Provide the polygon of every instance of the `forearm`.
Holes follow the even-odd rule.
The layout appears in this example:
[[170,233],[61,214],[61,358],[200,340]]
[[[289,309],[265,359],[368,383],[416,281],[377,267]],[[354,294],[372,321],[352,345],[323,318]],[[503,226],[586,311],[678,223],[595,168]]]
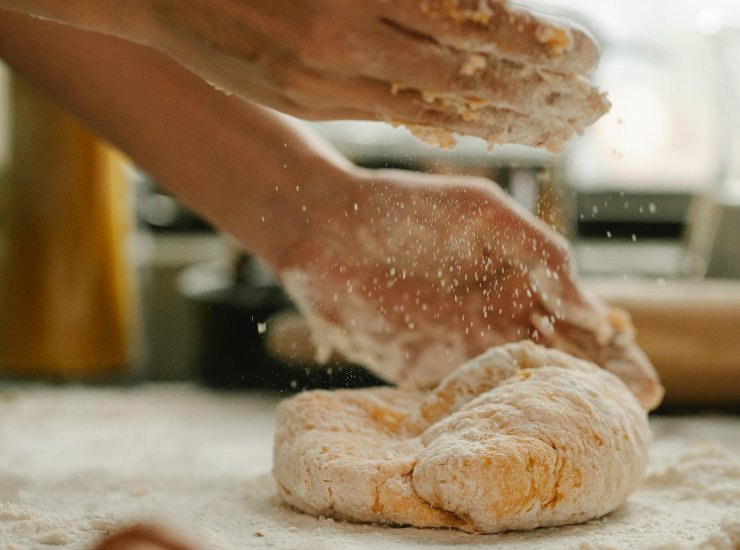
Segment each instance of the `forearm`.
[[[124,151],[185,203],[223,229],[235,235],[248,248],[274,262],[278,261],[279,248],[299,236],[304,203],[310,203],[349,168],[345,161],[323,144],[306,136],[275,114],[217,91],[168,58],[152,50],[116,39],[35,20],[19,14],[0,11],[0,55],[17,71],[68,108],[94,129]],[[295,190],[307,181],[301,194]]]

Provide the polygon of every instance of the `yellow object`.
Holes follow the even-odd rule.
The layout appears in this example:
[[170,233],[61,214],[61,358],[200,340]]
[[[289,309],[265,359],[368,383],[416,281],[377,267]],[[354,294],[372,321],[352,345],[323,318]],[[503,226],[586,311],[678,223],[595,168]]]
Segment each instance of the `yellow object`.
[[127,239],[131,229],[130,186],[126,181],[120,156],[74,119],[17,77],[11,81],[11,152],[8,178],[4,191],[6,217],[4,225],[5,260],[0,266],[0,370],[16,375],[74,379],[111,378],[130,365],[134,326],[133,271],[128,260]]

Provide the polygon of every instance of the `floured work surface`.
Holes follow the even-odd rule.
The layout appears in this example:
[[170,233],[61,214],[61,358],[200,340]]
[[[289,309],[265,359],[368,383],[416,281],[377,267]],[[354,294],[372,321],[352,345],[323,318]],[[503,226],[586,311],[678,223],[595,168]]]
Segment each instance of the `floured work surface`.
[[108,532],[136,520],[160,521],[190,532],[207,548],[395,549],[495,546],[499,548],[581,549],[612,548],[737,548],[740,544],[740,419],[733,417],[698,417],[652,418],[655,437],[646,481],[622,508],[602,519],[576,526],[492,535],[469,535],[458,531],[377,527],[309,517],[280,504],[271,472],[275,398],[262,398],[246,394],[216,394],[186,386],[145,386],[129,390],[18,387],[0,391],[0,549],[44,548],[50,545],[83,550]]

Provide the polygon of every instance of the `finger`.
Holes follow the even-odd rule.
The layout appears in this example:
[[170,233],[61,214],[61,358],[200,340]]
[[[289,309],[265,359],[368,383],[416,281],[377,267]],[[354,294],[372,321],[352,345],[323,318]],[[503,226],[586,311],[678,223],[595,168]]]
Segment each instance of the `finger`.
[[634,331],[628,314],[622,310],[611,309],[605,314],[606,321],[612,325],[613,335],[608,343],[600,343],[594,338],[593,334],[567,324],[563,324],[556,328],[562,339],[560,342],[566,341],[578,348],[585,357],[603,367],[622,380],[635,395],[645,410],[652,410],[659,405],[663,397],[664,391],[657,374],[650,361],[637,344],[634,337]]
[[636,343],[632,342],[619,343],[617,341],[605,350],[604,357],[601,362],[605,369],[613,373],[625,383],[646,410],[653,410],[659,406],[662,401],[665,391],[653,366],[649,359]]
[[[530,321],[546,344],[576,356],[585,358],[601,366],[622,380],[633,393],[646,410],[652,410],[660,404],[664,391],[654,367],[636,343],[634,331],[629,315],[621,310],[607,307],[597,298],[584,293],[591,302],[576,306],[557,297],[557,305],[549,304],[543,306],[544,311],[534,308],[530,316]],[[545,293],[540,283],[538,294]],[[558,296],[556,292],[550,291],[552,297]]]
[[248,98],[292,115],[313,120],[328,120],[334,118],[345,118],[363,120],[381,120],[406,125],[419,137],[433,144],[451,147],[455,144],[452,132],[481,137],[491,144],[512,143],[546,148],[555,152],[560,151],[575,131],[569,123],[550,118],[538,118],[506,109],[499,108],[480,101],[475,103],[453,96],[438,96],[407,89],[393,91],[389,83],[365,77],[351,78],[322,74],[286,60],[273,60],[266,69],[267,79],[248,71],[239,72],[240,62],[224,55],[217,63],[233,79],[224,83],[216,79],[217,85],[228,90],[248,90]]
[[322,112],[354,111],[360,118],[382,120],[407,125],[418,137],[442,146],[454,146],[453,132],[481,137],[492,144],[515,143],[559,151],[574,133],[573,128],[566,122],[549,118],[543,119],[492,106],[483,101],[473,105],[459,98],[430,95],[408,89],[392,90],[387,82],[365,77],[349,77],[323,74],[294,63],[275,61],[269,70],[273,71],[274,90],[315,118]]
[[361,49],[354,54],[352,60],[364,76],[397,83],[405,87],[443,94],[438,97],[454,100],[453,92],[459,95],[458,102],[464,102],[466,97],[485,100],[495,107],[543,118],[555,118],[566,121],[578,131],[591,124],[608,110],[609,104],[604,95],[583,77],[562,74],[546,70],[534,70],[530,67],[505,61],[489,55],[459,51],[401,31],[396,27],[382,22],[373,34],[374,41],[384,46],[382,53]]
[[[246,94],[246,98],[295,116],[313,120],[327,120],[339,118],[363,120],[381,120],[405,124],[419,137],[435,145],[454,147],[453,132],[481,137],[491,144],[512,143],[546,148],[559,153],[575,131],[569,122],[550,118],[540,118],[493,106],[484,101],[474,100],[453,96],[432,95],[408,89],[392,90],[388,82],[365,77],[351,77],[323,74],[287,59],[271,59],[257,69],[246,70],[239,59],[216,53],[216,59],[209,59],[220,70],[212,75],[213,82],[228,93],[231,89]],[[208,79],[210,70],[205,66],[200,70]],[[229,75],[227,80],[222,79],[224,74]]]
[[[578,134],[610,110],[611,105],[605,94],[583,77],[566,75],[528,68],[492,58],[474,54],[481,68],[479,72],[472,74],[459,73],[446,83],[439,81],[436,88],[423,88],[422,96],[456,104],[473,115],[482,105],[527,115],[536,119],[552,119],[567,123]],[[397,80],[396,88],[418,88],[401,84],[414,80]],[[406,78],[413,79],[414,75],[407,70]],[[446,91],[438,92],[433,90],[442,90],[446,84]]]
[[452,82],[451,89],[464,97],[481,98],[490,101],[496,107],[522,113],[540,119],[551,118],[565,121],[578,132],[593,123],[610,109],[610,104],[603,93],[583,77],[563,74],[544,70],[537,70],[491,57],[474,54],[469,59],[477,59],[480,70],[471,74],[466,74],[464,64],[462,71]]
[[250,90],[249,97],[243,98],[292,116],[306,120],[318,121],[339,120],[376,120],[376,116],[368,111],[351,107],[310,107],[297,103],[284,95],[258,82],[250,83]]
[[[498,206],[490,211],[490,225],[497,228],[496,241],[507,245],[509,249],[508,257],[512,263],[527,274],[529,283],[537,293],[541,302],[551,314],[568,306],[577,313],[570,314],[573,323],[579,325],[594,326],[588,320],[595,313],[603,317],[604,311],[603,304],[584,289],[577,278],[577,268],[574,263],[572,250],[567,240],[544,222],[512,200],[510,196],[502,192],[495,192],[497,188],[490,188],[487,193]],[[587,314],[578,314],[582,308]],[[587,317],[579,323],[578,318]]]
[[567,323],[593,335],[596,341],[604,345],[613,337],[614,331],[606,320],[606,311],[602,304],[595,300],[579,288],[579,285],[571,281],[567,282],[565,276],[545,268],[538,268],[530,272],[532,285],[543,308],[558,321]]
[[489,108],[477,113],[475,122],[466,120],[460,115],[443,110],[429,109],[417,111],[419,123],[415,119],[397,118],[389,120],[393,125],[404,125],[419,139],[433,146],[438,146],[444,149],[453,149],[457,143],[455,134],[478,137],[483,139],[491,146],[506,144],[516,144],[545,149],[553,153],[561,153],[574,133],[572,129],[556,121],[540,121],[508,111]]
[[483,101],[474,102],[452,95],[435,95],[408,89],[398,89],[389,97],[381,83],[369,83],[362,86],[368,101],[372,101],[374,111],[383,119],[392,123],[405,125],[419,138],[431,144],[449,148],[455,145],[454,133],[477,136],[484,139],[491,145],[511,143],[545,148],[558,153],[574,133],[574,129],[566,122],[557,119],[536,117],[495,106]]
[[547,68],[561,72],[587,74],[596,66],[600,54],[599,49],[592,37],[582,29],[570,23],[515,7],[504,1],[490,0],[406,0],[386,4],[385,18],[410,33],[421,34],[442,44],[466,51],[490,53],[507,60]]

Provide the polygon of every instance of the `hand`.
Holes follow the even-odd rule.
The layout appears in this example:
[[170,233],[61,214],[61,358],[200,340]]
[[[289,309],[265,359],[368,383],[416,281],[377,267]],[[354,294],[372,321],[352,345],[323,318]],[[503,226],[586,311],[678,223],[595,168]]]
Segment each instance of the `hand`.
[[516,143],[561,151],[570,137],[598,119],[611,107],[607,99],[586,78],[599,59],[599,48],[587,33],[563,21],[546,18],[501,0],[297,0],[277,2],[258,0],[135,0],[76,0],[72,2],[50,2],[46,0],[0,0],[0,9],[7,8],[151,46],[167,54],[218,88],[283,112],[312,120],[349,119],[382,120],[406,125],[421,138],[446,147],[455,144],[452,132],[482,137],[491,144]]
[[296,0],[289,2],[265,2],[261,0],[200,0],[188,2],[163,1],[151,3],[155,31],[149,43],[174,57],[218,87],[289,114],[308,119],[376,119],[407,124],[429,140],[450,146],[449,131],[480,136],[494,143],[511,142],[560,150],[571,135],[594,122],[609,109],[608,101],[584,78],[598,62],[599,48],[586,33],[563,22],[547,19],[499,0]]
[[432,176],[395,171],[359,172],[341,185],[329,201],[309,205],[303,238],[277,266],[283,283],[311,324],[315,340],[326,358],[333,348],[351,360],[366,365],[385,379],[404,385],[431,387],[457,367],[492,346],[527,339],[592,360],[621,377],[647,409],[656,407],[663,393],[652,366],[635,343],[627,315],[610,309],[583,290],[576,278],[566,241],[516,205],[489,180]]

